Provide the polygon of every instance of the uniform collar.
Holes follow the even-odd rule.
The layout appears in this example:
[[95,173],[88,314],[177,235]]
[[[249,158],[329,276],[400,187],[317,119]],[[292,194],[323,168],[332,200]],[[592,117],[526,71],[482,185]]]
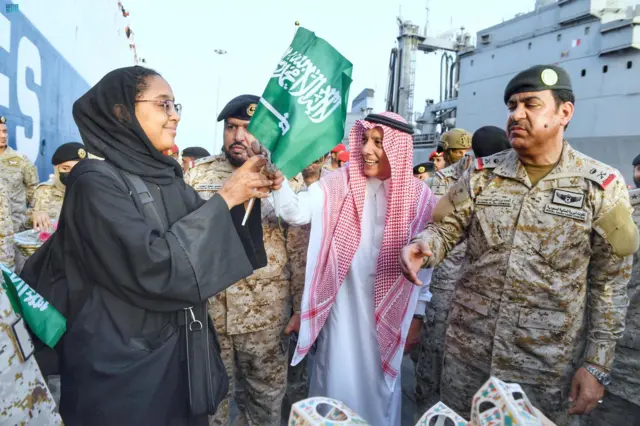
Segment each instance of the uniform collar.
[[17,153],[11,146],[7,146],[4,153],[2,154],[0,154],[0,157],[13,157],[17,155]]
[[[518,181],[529,188],[533,188],[526,170],[516,151],[512,149],[504,158],[498,166],[494,170],[494,174]],[[564,175],[570,172],[575,168],[576,152],[565,140],[563,143],[563,149],[559,161],[549,173],[542,181],[552,178],[556,175]]]

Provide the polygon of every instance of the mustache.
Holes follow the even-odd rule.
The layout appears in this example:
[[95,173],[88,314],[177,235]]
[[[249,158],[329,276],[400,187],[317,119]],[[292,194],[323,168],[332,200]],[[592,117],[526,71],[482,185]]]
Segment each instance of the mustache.
[[519,127],[527,131],[529,130],[529,127],[527,123],[518,121],[514,121],[510,123],[509,122],[508,130],[510,131],[515,127]]
[[246,146],[239,142],[234,142],[225,150],[228,152],[229,152],[235,147],[239,147],[246,150]]

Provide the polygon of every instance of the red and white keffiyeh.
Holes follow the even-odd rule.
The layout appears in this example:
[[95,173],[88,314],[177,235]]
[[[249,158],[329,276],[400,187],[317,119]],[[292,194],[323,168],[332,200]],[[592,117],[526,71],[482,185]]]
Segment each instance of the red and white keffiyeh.
[[[414,285],[402,276],[399,260],[400,251],[414,235],[423,230],[435,204],[435,199],[425,184],[413,176],[413,156],[412,137],[408,134],[384,125],[358,120],[349,134],[351,158],[348,166],[328,175],[320,181],[324,194],[323,219],[323,234],[316,265],[310,284],[308,309],[303,308],[301,330],[296,356],[299,360],[306,355],[317,338],[326,320],[359,246],[367,176],[363,172],[364,162],[361,151],[363,132],[377,126],[383,129],[383,147],[391,166],[391,178],[382,246],[377,263],[374,301],[376,326],[383,371],[386,378],[393,382],[398,374],[399,363],[392,361],[397,360],[398,351],[403,351],[406,336],[402,336],[402,323],[407,311]],[[387,112],[380,114],[405,123],[402,117],[394,113]]]

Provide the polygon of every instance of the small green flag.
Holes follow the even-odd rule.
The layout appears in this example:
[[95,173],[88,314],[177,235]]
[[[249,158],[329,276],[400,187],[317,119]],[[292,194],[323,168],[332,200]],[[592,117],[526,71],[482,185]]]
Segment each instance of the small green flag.
[[248,129],[271,153],[271,160],[283,173],[288,179],[292,178],[314,161],[328,152],[343,139],[347,110],[348,96],[353,65],[328,43],[307,29],[299,28],[291,44],[280,61],[268,83],[252,119]]
[[44,343],[52,349],[57,343],[66,330],[66,319],[52,306],[19,277],[9,269],[0,263],[3,278],[2,285],[9,298],[14,311],[22,316],[24,320],[33,333]]

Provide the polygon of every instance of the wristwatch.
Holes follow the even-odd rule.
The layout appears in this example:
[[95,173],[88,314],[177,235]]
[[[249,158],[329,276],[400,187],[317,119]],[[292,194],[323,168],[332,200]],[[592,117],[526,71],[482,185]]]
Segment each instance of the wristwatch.
[[611,375],[589,364],[586,364],[584,368],[598,380],[598,382],[604,386],[608,386],[611,382]]

